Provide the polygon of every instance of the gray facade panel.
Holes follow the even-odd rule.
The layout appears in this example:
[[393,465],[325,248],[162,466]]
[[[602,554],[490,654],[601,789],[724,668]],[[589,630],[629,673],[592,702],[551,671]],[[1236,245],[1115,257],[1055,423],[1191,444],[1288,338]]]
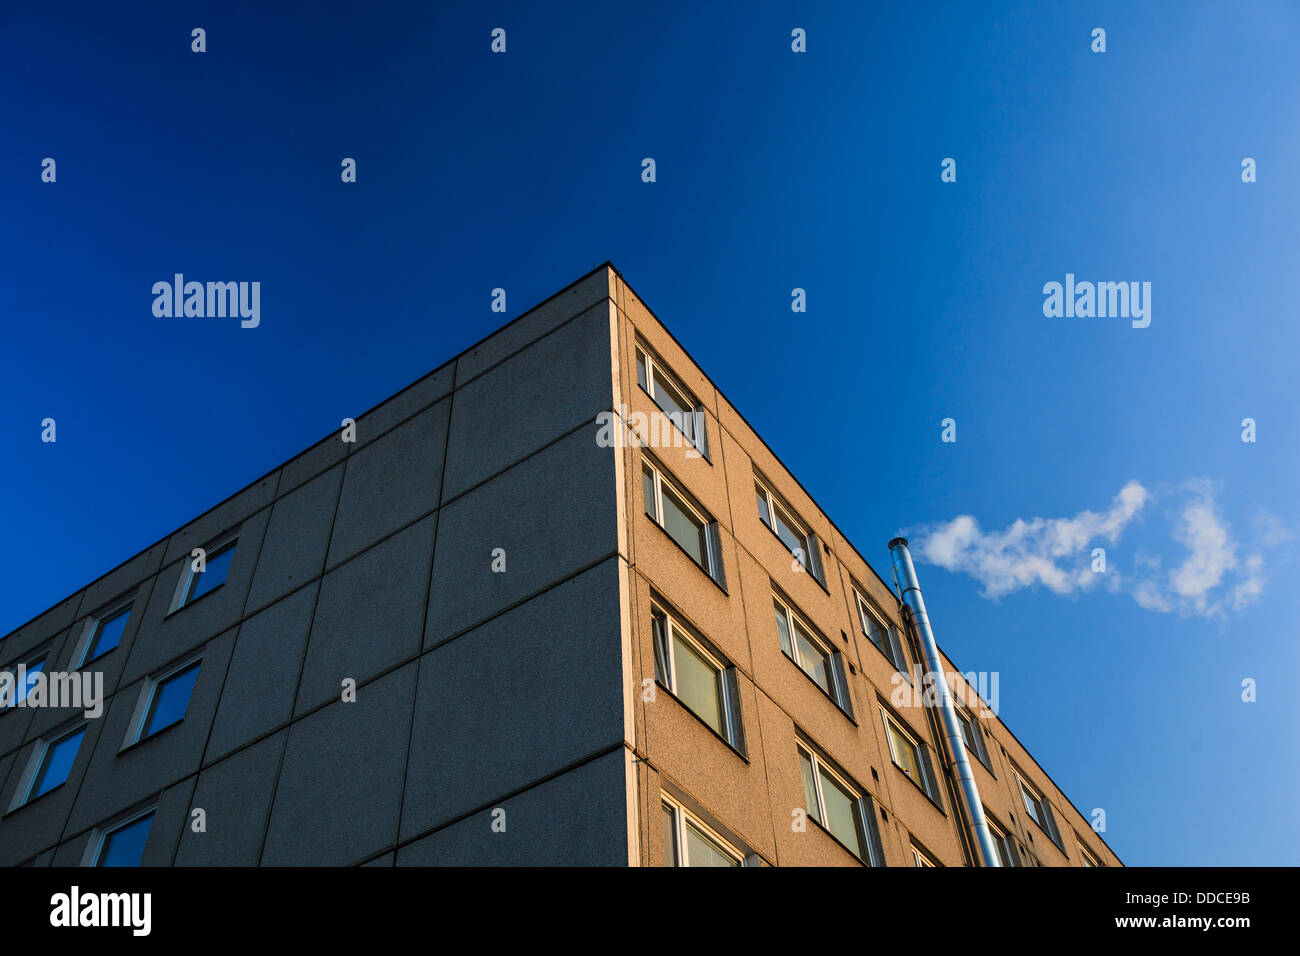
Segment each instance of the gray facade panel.
[[194,548],[208,546],[213,538],[237,527],[252,515],[269,505],[275,496],[279,472],[274,472],[246,488],[172,535],[168,541],[164,564],[169,564],[191,554]]
[[[624,752],[621,748],[501,802],[504,818],[489,808],[399,849],[397,857],[398,866],[626,866],[628,861]],[[500,832],[493,830],[493,822],[503,820],[506,829]]]
[[455,361],[443,365],[357,419],[356,443],[352,451],[354,452],[410,417],[451,393],[455,372]]
[[79,612],[82,617],[100,610],[103,605],[128,593],[160,570],[167,544],[165,540],[155,544],[148,549],[102,577],[86,589]]
[[28,655],[30,651],[40,646],[72,624],[82,602],[83,592],[78,592],[20,628],[0,639],[0,662],[7,667],[10,663]]
[[278,768],[288,734],[287,730],[267,738],[205,770],[199,775],[189,813],[198,808],[205,811],[206,832],[196,832],[188,821],[182,832],[175,863],[179,866],[254,866],[258,864]]
[[333,567],[418,517],[432,511],[438,504],[449,402],[443,401],[349,456],[343,488],[329,551],[328,566]]
[[453,405],[443,498],[445,502],[488,478],[612,406],[610,307],[604,302],[457,390]]
[[[10,866],[23,862],[39,851],[54,846],[65,832],[65,826],[103,729],[102,721],[91,721],[88,726],[67,781],[63,785],[0,817],[0,866]],[[7,811],[13,801],[14,794],[36,748],[35,742],[0,761],[0,772],[5,778],[4,790],[0,792],[0,812]]]
[[[183,558],[167,566],[155,580],[138,636],[134,642],[121,678],[121,684],[131,683],[240,622],[262,538],[271,509],[265,509],[238,524],[238,542],[224,583],[173,612],[168,613],[184,569],[192,560],[187,551]],[[206,539],[199,547],[214,543],[211,539]]]
[[420,648],[437,514],[423,519],[325,575],[313,623],[295,709],[295,716],[340,696],[344,677],[361,683],[416,653]]
[[340,465],[313,479],[277,501],[272,510],[248,598],[247,609],[252,611],[267,605],[320,574],[324,567],[331,526],[345,467]]
[[342,427],[340,418],[338,430],[318,442],[283,466],[280,471],[277,495],[283,497],[311,479],[344,460],[347,456],[351,446],[341,440]]
[[411,750],[411,766],[424,769],[408,775],[402,831],[403,840],[542,778],[622,739],[623,722],[618,564],[613,558],[422,657]]
[[[572,434],[441,509],[424,646],[430,647],[616,551],[617,543],[614,450],[596,445],[594,424]],[[493,550],[505,549],[506,573],[492,572]]]
[[204,759],[208,764],[289,720],[307,641],[308,633],[319,584],[313,583],[246,620],[240,627]]
[[348,865],[393,845],[396,833],[418,663],[413,663],[359,689],[355,703],[339,701],[299,721],[292,726],[272,810],[262,865]]
[[232,629],[206,645],[202,652],[202,663],[183,720],[123,750],[136,708],[146,689],[144,680],[119,690],[101,721],[103,727],[69,822],[69,833],[97,824],[165,786],[198,771],[236,636]]

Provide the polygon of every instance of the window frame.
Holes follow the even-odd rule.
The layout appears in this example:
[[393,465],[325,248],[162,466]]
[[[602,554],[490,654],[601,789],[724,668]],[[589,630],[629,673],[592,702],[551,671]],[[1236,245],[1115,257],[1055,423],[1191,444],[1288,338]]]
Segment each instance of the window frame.
[[736,847],[730,841],[692,813],[679,801],[661,792],[661,807],[669,809],[673,817],[673,824],[675,868],[690,868],[688,845],[685,829],[687,825],[692,825],[718,850],[724,855],[734,860],[737,868],[746,866],[747,854]]
[[939,864],[925,851],[918,847],[914,841],[909,841],[909,846],[913,856],[914,866],[917,868],[939,868]]
[[985,807],[984,811],[986,823],[990,830],[995,845],[999,851],[999,862],[1003,867],[1018,868],[1023,866],[1013,839],[1009,830],[997,822]]
[[[813,782],[818,804],[817,815],[813,815],[813,808],[804,808],[809,819],[864,865],[872,867],[885,865],[875,826],[874,813],[874,802],[867,791],[853,783],[841,773],[809,743],[797,736],[796,741],[797,759],[808,758],[813,770]],[[822,781],[822,772],[832,778],[852,796],[856,830],[867,856],[856,852],[831,831],[824,822],[827,816]],[[799,774],[801,787],[803,787],[802,770],[800,766]],[[806,791],[804,796],[807,803]]]
[[963,745],[968,753],[975,757],[988,772],[993,775],[990,756],[985,742],[983,729],[974,713],[959,705],[954,704],[954,710],[960,724],[974,736],[977,750],[973,751],[963,732]]
[[[866,598],[858,586],[854,583],[852,587],[859,614],[859,625],[864,637],[909,683],[913,682],[911,671],[912,662],[901,633],[882,612],[878,612],[875,604]],[[873,618],[880,627],[891,650],[887,651],[872,639],[867,624],[867,617]],[[895,651],[903,656],[902,665],[895,659]]]
[[[644,488],[645,471],[649,471],[653,475],[654,502],[644,502],[642,512],[655,524],[690,558],[694,564],[725,590],[725,576],[722,569],[719,534],[716,520],[696,504],[680,483],[649,457],[642,455],[642,487]],[[705,563],[701,564],[668,530],[663,520],[663,489],[666,484],[673,496],[680,502],[688,514],[701,523]],[[654,514],[645,508],[646,504],[653,504]]]
[[[928,748],[917,734],[881,706],[880,710],[885,726],[885,735],[892,763],[901,772],[932,802],[942,810],[942,805],[939,793],[939,783]],[[905,739],[910,745],[921,779],[917,781],[899,759],[896,749],[895,733]]]
[[[755,489],[764,495],[767,518],[761,510],[759,516],[760,520],[811,577],[826,589],[825,576],[822,564],[821,545],[820,539],[781,497],[771,490],[770,484],[755,472],[753,477]],[[778,515],[782,516],[782,522],[802,540],[804,556],[800,558],[780,534],[776,526]]]
[[[117,649],[125,635],[125,629],[130,623],[130,617],[135,611],[136,594],[133,592],[106,605],[99,611],[88,617],[72,660],[71,670],[79,670]],[[124,614],[128,617],[117,645],[92,657],[91,652],[105,624]]]
[[[655,681],[697,719],[744,757],[743,727],[739,711],[739,697],[734,667],[704,644],[663,602],[651,599],[651,630],[655,668]],[[678,693],[676,642],[678,638],[703,659],[717,676],[716,686],[720,696],[722,729],[715,728]],[[661,651],[658,631],[655,626],[656,619],[663,621],[664,646]],[[660,679],[660,654],[664,654],[665,680]]]
[[[9,813],[33,802],[65,785],[71,774],[89,726],[89,720],[82,719],[56,732],[40,736],[17,788],[9,808]],[[79,733],[82,735],[68,772],[68,776],[58,784],[39,794],[33,794],[48,759],[56,745]]]
[[1104,865],[1098,856],[1094,854],[1076,837],[1076,844],[1082,857],[1084,867],[1091,868],[1104,868]]
[[155,677],[148,679],[139,699],[128,730],[126,743],[119,749],[124,750],[153,738],[164,731],[183,722],[189,711],[189,707],[198,684],[198,675],[186,703],[186,712],[180,718],[157,729],[146,735],[144,731],[149,722],[156,701],[159,688],[170,680],[179,676],[193,667],[197,667],[201,675],[204,657],[202,653],[185,658],[183,662],[169,668]]
[[[167,615],[177,612],[223,587],[229,580],[230,574],[234,568],[233,556],[225,578],[211,589],[197,596],[192,593],[202,575],[209,572],[196,572],[193,567],[193,553],[187,553],[182,560],[181,572]],[[217,537],[210,545],[203,546],[205,567],[213,559],[231,550],[237,550],[240,533],[239,529]]]
[[[854,719],[851,694],[844,665],[842,652],[818,632],[796,608],[793,603],[773,589],[772,594],[774,609],[778,606],[785,612],[786,622],[791,638],[791,654],[781,647],[782,654],[789,660],[850,719]],[[800,661],[798,644],[794,639],[796,625],[826,654],[831,689],[824,688],[809,674]],[[780,634],[778,630],[778,645],[780,648]]]
[[[147,816],[155,817],[159,806],[156,804],[133,813],[110,826],[97,827],[87,846],[87,850],[82,862],[83,867],[101,868],[103,852],[111,835],[124,829]],[[147,842],[152,832],[152,819],[141,852],[141,862],[147,849]],[[140,867],[139,860],[134,866]]]
[[[1049,802],[1045,796],[1038,788],[1026,781],[1022,772],[1017,769],[1014,771],[1021,797],[1021,803],[1029,817],[1057,848],[1064,852],[1064,845]],[[1030,803],[1031,797],[1037,806],[1042,808],[1041,815]],[[1048,822],[1046,824],[1038,817],[1045,816]]]
[[[702,458],[711,464],[707,435],[707,423],[703,404],[694,395],[653,351],[638,341],[634,345],[638,385],[651,399],[655,405],[683,437],[689,447],[694,449]],[[691,434],[673,419],[674,412],[665,409],[658,393],[661,387],[683,400],[675,403],[683,408],[690,421]]]

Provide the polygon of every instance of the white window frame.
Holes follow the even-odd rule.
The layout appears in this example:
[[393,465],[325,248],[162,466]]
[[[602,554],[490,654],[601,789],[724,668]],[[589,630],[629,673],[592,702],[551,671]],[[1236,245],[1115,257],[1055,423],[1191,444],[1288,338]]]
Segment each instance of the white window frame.
[[972,756],[992,774],[991,763],[981,724],[972,712],[963,707],[954,705],[954,709],[959,722],[972,733],[976,741],[977,750],[973,752],[964,734],[962,742],[968,754]]
[[674,819],[673,823],[676,865],[682,867],[690,867],[685,828],[688,822],[701,832],[718,850],[735,861],[738,867],[746,866],[746,855],[738,849],[728,840],[689,811],[678,801],[661,792],[662,807],[670,808]]
[[[1059,835],[1059,829],[1049,803],[1041,791],[1036,787],[1026,781],[1019,770],[1014,770],[1022,800],[1022,805],[1030,818],[1058,849],[1063,849],[1063,841]],[[1041,815],[1047,817],[1046,821],[1039,819],[1040,814],[1034,809],[1030,802],[1031,798],[1039,806],[1043,808]]]
[[[32,792],[51,749],[56,745],[79,731],[88,730],[88,721],[81,720],[58,732],[45,735],[38,739],[37,744],[19,781],[9,807],[10,812],[30,802],[32,798]],[[78,754],[74,756],[74,764],[81,751],[78,744]]]
[[[763,519],[763,514],[759,514],[760,520],[800,564],[803,569],[824,585],[821,563],[820,542],[818,538],[770,488],[764,480],[755,473],[754,480],[756,490],[762,492],[765,497],[770,521]],[[802,557],[790,548],[778,532],[775,523],[778,519],[778,510],[784,523],[799,536],[803,543],[803,553]]]
[[[159,686],[197,664],[201,675],[202,671],[203,653],[187,657],[183,662],[169,668],[155,677],[147,679],[139,697],[129,725],[126,739],[120,750],[124,750],[144,740],[149,739],[166,728],[162,728],[146,737],[141,736],[149,717]],[[191,698],[198,685],[198,678],[191,692]],[[167,728],[175,725],[168,723]]]
[[919,738],[901,721],[894,718],[882,707],[881,712],[885,725],[885,734],[892,762],[896,768],[911,780],[912,776],[899,760],[895,740],[895,734],[890,732],[892,727],[902,737],[910,743],[917,766],[922,779],[913,781],[932,801],[938,802],[938,780],[934,778],[935,772],[927,750]]
[[[841,842],[826,826],[827,815],[821,777],[823,771],[834,779],[854,797],[854,809],[857,827],[865,844],[866,857],[856,857],[867,866],[883,865],[883,861],[877,861],[873,812],[873,803],[863,790],[850,782],[817,753],[815,749],[801,740],[796,739],[797,754],[808,757],[812,765],[814,786],[818,802],[817,813],[814,822],[837,841]],[[800,772],[800,785],[802,789],[802,772]],[[812,808],[805,808],[808,813]]]
[[714,521],[694,505],[688,496],[676,481],[666,476],[663,470],[643,455],[642,460],[643,469],[649,469],[653,475],[654,495],[654,514],[646,513],[660,528],[667,532],[663,517],[663,488],[665,484],[686,510],[700,522],[704,531],[705,555],[706,566],[701,568],[715,580],[720,580],[720,556],[716,553],[717,545],[715,539]]
[[[200,574],[193,569],[194,557],[187,553],[182,562],[182,568],[168,613],[168,615],[190,605],[193,600],[191,593]],[[237,546],[240,531],[234,531],[219,538],[207,546],[203,546],[205,567],[211,559]],[[233,558],[226,579],[214,589],[224,586],[234,568]]]
[[[860,617],[859,622],[863,635],[871,645],[888,660],[895,670],[911,683],[911,663],[907,649],[898,630],[889,622],[885,615],[877,612],[875,605],[866,598],[855,584],[852,588],[858,608]],[[867,622],[868,615],[880,626],[891,649],[888,653],[882,649],[871,639]],[[901,664],[893,658],[900,653],[903,659]]]
[[[695,449],[705,460],[709,460],[706,421],[702,405],[671,371],[646,348],[637,343],[635,347],[638,366],[645,369],[645,384],[638,373],[638,383],[664,415],[683,436],[689,446]],[[685,409],[691,424],[689,433],[672,419],[672,413],[665,410],[657,392],[662,387],[684,400],[676,403]]]
[[827,654],[832,688],[828,695],[837,706],[847,714],[852,715],[851,700],[841,656],[835,647],[812,627],[801,614],[797,614],[792,604],[774,591],[772,595],[773,602],[784,610],[791,639],[791,654],[786,656],[796,664],[804,675],[808,676],[799,659],[799,644],[794,640],[796,622],[812,641]]
[[[694,710],[681,698],[677,696],[677,681],[675,642],[678,637],[693,649],[716,672],[722,699],[722,716],[723,728],[719,735],[735,748],[740,749],[739,719],[735,711],[736,689],[734,685],[734,674],[732,668],[709,650],[659,602],[652,600],[652,641],[654,637],[653,619],[661,615],[665,623],[665,664],[668,671],[666,688],[694,714]],[[657,679],[659,650],[654,647]],[[701,721],[707,723],[701,715],[695,714]]]
[[938,864],[927,853],[916,846],[915,843],[908,843],[912,852],[915,867],[920,868],[938,868]]
[[[108,837],[112,834],[149,815],[156,815],[159,806],[156,804],[139,811],[109,826],[97,827],[92,833],[80,866],[96,868],[100,866],[100,858]],[[145,849],[147,849],[148,836],[152,834],[152,822],[149,833],[146,837]]]
[[995,844],[1000,851],[1005,850],[1007,859],[1003,859],[1002,852],[999,852],[999,861],[1002,866],[1015,868],[1021,866],[1019,855],[1009,832],[993,820],[987,810],[985,810],[986,822],[989,828]]
[[[123,612],[129,616],[135,612],[136,595],[134,592],[110,603],[96,613],[88,616],[72,658],[71,670],[79,670],[87,664],[99,659],[99,657],[88,659],[88,656],[102,626],[107,621],[113,619]],[[125,624],[123,635],[125,638]]]

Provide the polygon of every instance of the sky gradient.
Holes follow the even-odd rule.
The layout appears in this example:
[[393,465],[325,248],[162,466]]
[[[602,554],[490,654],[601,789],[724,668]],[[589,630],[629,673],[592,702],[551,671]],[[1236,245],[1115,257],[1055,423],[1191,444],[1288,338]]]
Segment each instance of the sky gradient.
[[[1106,840],[1128,864],[1300,864],[1300,752],[1287,688],[1299,671],[1294,536],[1300,522],[1296,387],[1300,8],[1290,3],[894,4],[661,5],[608,9],[603,5],[312,5],[289,13],[232,0],[212,3],[0,9],[0,313],[4,324],[2,633],[14,629],[604,261],[610,259],[886,580],[891,536],[909,534],[938,641],[962,669],[1000,672],[1001,716],[1082,811],[1106,809]],[[261,326],[242,330],[236,319],[156,319],[151,286],[180,272],[193,279],[261,281]],[[1151,282],[1151,323],[1045,317],[1043,285],[1078,280]],[[1090,575],[1094,546],[1107,548],[1108,577]],[[490,30],[507,29],[507,53],[490,54]],[[357,183],[339,182],[342,158],[357,159]],[[192,27],[207,29],[207,53],[190,52]],[[489,310],[494,287],[507,289],[507,315]],[[42,158],[57,160],[57,183],[40,182]],[[57,443],[40,442],[43,418],[57,420]],[[792,28],[807,30],[807,53],[791,52]],[[957,159],[957,182],[940,182],[943,158]],[[1241,182],[1242,158],[1256,159],[1258,182]],[[794,287],[807,290],[807,313],[790,312]],[[1107,52],[1090,51],[1092,28],[1106,29]],[[641,182],[642,158],[656,159],[657,182]],[[942,419],[956,420],[957,442],[941,442]],[[1257,421],[1257,442],[1240,440],[1245,417]],[[1257,681],[1256,703],[1241,701],[1244,678]]]

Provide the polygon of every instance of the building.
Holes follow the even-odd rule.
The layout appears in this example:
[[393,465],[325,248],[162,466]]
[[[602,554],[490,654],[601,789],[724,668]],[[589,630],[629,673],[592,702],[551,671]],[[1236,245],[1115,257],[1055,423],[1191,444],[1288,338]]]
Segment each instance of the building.
[[[335,433],[0,640],[3,668],[103,674],[103,716],[62,708],[15,706],[0,714],[0,865],[281,865],[576,864],[964,865],[978,859],[933,708],[898,704],[895,692],[919,681],[916,635],[889,584],[865,561],[611,266],[605,264],[356,420],[355,434]],[[962,711],[976,784],[1001,856],[1018,865],[1120,865],[1117,858],[1002,723]]]

